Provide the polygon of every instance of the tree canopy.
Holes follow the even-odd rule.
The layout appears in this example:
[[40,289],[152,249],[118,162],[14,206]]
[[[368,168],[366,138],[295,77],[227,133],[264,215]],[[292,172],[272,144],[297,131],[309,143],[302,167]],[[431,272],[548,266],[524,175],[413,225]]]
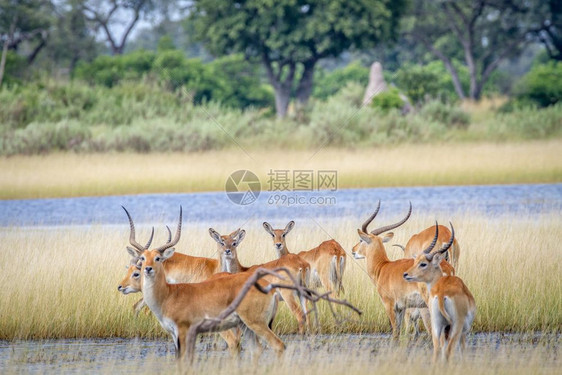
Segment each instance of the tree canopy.
[[192,16],[196,23],[197,36],[204,41],[210,52],[219,55],[239,52],[250,58],[259,60],[265,68],[268,79],[275,90],[277,114],[281,117],[285,116],[292,91],[300,104],[306,104],[312,92],[314,71],[316,64],[320,59],[339,56],[342,52],[351,48],[370,48],[383,39],[392,39],[406,0],[391,1],[387,0],[370,1],[322,0],[305,1],[295,0],[282,0],[278,1],[258,0],[219,2],[212,0],[197,0],[193,3]]

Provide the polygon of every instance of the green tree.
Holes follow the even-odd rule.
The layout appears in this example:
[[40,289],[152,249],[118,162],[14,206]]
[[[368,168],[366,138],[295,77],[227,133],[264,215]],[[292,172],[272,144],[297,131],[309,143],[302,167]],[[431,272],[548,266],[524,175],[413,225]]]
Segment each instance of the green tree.
[[60,67],[67,67],[72,72],[80,60],[90,61],[96,57],[98,50],[98,45],[93,34],[90,31],[87,25],[87,21],[82,11],[82,5],[84,0],[69,0],[59,4],[55,9],[56,19],[54,23],[54,27],[49,38],[49,47],[45,50],[48,60]]
[[534,22],[531,26],[531,30],[544,45],[550,58],[554,59],[558,61],[562,61],[562,2],[559,0],[535,0],[533,6],[535,17]]
[[[415,0],[409,15],[404,20],[404,27],[406,35],[413,40],[423,44],[432,54],[443,62],[452,78],[455,89],[459,98],[480,99],[484,86],[501,62],[509,57],[517,55],[530,40],[528,36],[533,10],[527,0],[447,0],[433,1]],[[458,70],[453,63],[459,55],[463,58],[470,75],[470,83],[468,93],[462,86]]]
[[28,43],[33,44],[27,57],[27,63],[31,64],[34,60],[42,48],[46,45],[51,13],[51,2],[42,0],[0,0],[0,43],[2,43],[2,54],[0,60],[0,86],[2,83],[4,75],[8,51],[10,50],[17,51],[22,43]]
[[373,46],[382,39],[392,39],[400,15],[406,0],[349,1],[341,0],[281,0],[277,1],[265,0],[219,1],[211,0],[195,0],[191,13],[196,25],[197,37],[205,42],[205,46],[212,53],[220,55],[235,53],[244,53],[248,59],[256,59],[264,65],[269,82],[274,87],[276,108],[278,117],[285,117],[293,91],[299,105],[305,105],[312,93],[314,72],[317,62],[324,58],[339,56],[342,52],[351,48],[361,49]]

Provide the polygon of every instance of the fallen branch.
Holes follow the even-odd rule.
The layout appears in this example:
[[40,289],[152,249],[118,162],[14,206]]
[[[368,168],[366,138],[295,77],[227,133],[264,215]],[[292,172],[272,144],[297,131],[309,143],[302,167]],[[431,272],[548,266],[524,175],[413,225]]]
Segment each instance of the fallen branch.
[[[294,290],[299,296],[311,302],[315,311],[317,302],[323,300],[328,302],[333,316],[338,320],[338,316],[333,308],[332,304],[337,304],[345,306],[351,309],[361,316],[361,311],[347,301],[332,298],[329,296],[330,292],[321,294],[298,283],[296,279],[292,276],[288,269],[281,267],[271,270],[262,268],[258,268],[248,279],[232,303],[215,318],[207,318],[191,326],[188,331],[186,340],[188,361],[192,364],[194,357],[197,335],[201,333],[216,332],[220,330],[221,323],[233,313],[234,313],[240,304],[252,287],[256,287],[261,292],[266,294],[276,289],[287,289]],[[287,280],[280,273],[286,274],[292,284],[281,284],[270,282],[265,288],[257,282],[264,277],[271,276],[280,280]]]

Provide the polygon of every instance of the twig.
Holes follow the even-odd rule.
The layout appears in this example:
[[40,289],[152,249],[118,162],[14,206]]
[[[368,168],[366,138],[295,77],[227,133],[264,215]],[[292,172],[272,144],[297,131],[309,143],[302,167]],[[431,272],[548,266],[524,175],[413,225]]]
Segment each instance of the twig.
[[[351,309],[361,316],[362,312],[360,310],[346,301],[332,298],[329,296],[330,292],[321,294],[298,283],[296,279],[292,276],[288,269],[280,267],[272,270],[259,268],[249,277],[232,303],[215,318],[207,318],[191,326],[188,331],[186,340],[188,361],[192,364],[194,356],[196,340],[199,333],[216,332],[221,330],[221,323],[235,311],[252,287],[256,287],[262,293],[267,294],[276,289],[288,289],[293,290],[302,297],[309,301],[313,304],[313,310],[316,311],[316,303],[321,300],[327,301],[334,318],[338,319],[337,315],[332,306],[333,303],[345,306]],[[292,284],[281,284],[270,282],[267,286],[263,286],[258,283],[260,279],[267,276],[271,276],[279,280],[287,280],[279,273],[284,273],[290,280]]]

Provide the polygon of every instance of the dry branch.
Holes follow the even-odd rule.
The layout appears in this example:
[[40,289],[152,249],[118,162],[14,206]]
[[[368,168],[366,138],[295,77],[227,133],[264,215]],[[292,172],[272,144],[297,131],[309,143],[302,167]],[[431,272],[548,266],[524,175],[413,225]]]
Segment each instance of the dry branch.
[[[298,283],[296,279],[292,276],[288,269],[282,267],[271,270],[263,268],[259,268],[250,276],[233,302],[215,318],[207,318],[191,326],[188,331],[186,340],[187,350],[187,356],[190,363],[193,363],[197,335],[201,333],[216,332],[220,329],[221,323],[235,311],[252,287],[256,287],[261,292],[266,294],[276,289],[289,289],[295,291],[300,297],[310,301],[313,305],[315,311],[317,302],[323,300],[327,302],[334,317],[338,320],[337,315],[333,308],[332,304],[337,304],[345,306],[351,309],[361,316],[362,312],[345,300],[336,299],[329,297],[330,292],[321,294]],[[272,276],[280,280],[288,280],[279,273],[285,273],[291,282],[290,284],[280,284],[271,282],[265,287],[261,286],[257,281],[266,276]]]

